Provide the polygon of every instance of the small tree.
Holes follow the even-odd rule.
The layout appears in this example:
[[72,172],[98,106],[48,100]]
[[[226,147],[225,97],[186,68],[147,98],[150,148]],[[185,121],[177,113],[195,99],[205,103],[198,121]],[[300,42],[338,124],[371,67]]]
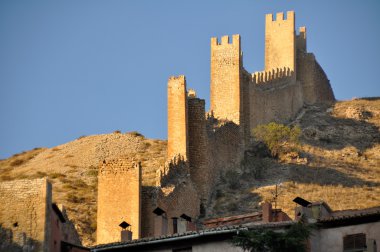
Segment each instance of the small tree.
[[277,156],[297,148],[299,144],[299,138],[301,133],[301,129],[297,126],[293,127],[292,128],[282,124],[278,124],[274,122],[264,125],[260,125],[252,130],[253,135],[257,140],[265,143],[271,152],[273,156]]
[[306,252],[306,244],[314,228],[314,226],[309,225],[302,222],[297,222],[288,229],[283,232],[276,232],[272,230],[262,229],[242,231],[237,236],[233,237],[232,243],[236,246],[243,248],[245,250],[252,252]]

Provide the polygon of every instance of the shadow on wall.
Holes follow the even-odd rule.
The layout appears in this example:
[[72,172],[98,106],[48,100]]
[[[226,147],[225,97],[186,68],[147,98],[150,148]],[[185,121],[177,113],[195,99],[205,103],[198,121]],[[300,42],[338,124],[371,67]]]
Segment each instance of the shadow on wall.
[[[4,228],[0,224],[0,251],[10,251],[14,252],[33,251],[37,251],[41,249],[42,245],[40,242],[30,238],[23,232],[14,232],[12,229]],[[17,227],[18,226],[13,227],[16,229]]]
[[365,121],[373,116],[371,112],[364,109],[360,110],[356,110],[352,107],[352,111],[347,110],[345,115],[354,117],[354,119],[348,118],[339,118],[332,115],[326,115],[327,106],[312,106],[308,108],[310,111],[305,114],[300,121],[302,129],[302,140],[306,143],[318,147],[330,150],[339,150],[347,147],[354,146],[359,152],[363,152],[367,149],[373,147],[373,145],[380,142],[380,134],[379,127],[367,121]]
[[160,171],[159,182],[160,186],[164,187],[171,184],[175,184],[178,182],[178,178],[186,178],[188,175],[190,171],[189,170],[189,163],[185,160],[179,155],[178,155],[164,165],[163,170]]

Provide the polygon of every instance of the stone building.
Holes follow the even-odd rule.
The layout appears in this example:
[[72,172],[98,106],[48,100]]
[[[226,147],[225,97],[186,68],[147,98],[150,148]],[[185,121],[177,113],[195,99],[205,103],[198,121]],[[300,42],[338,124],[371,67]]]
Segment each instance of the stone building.
[[57,205],[52,202],[52,187],[46,178],[41,179],[29,180],[19,180],[0,183],[0,251],[40,251],[49,252],[78,251],[89,251],[81,247],[81,242],[72,222],[70,222],[62,205]]
[[[357,251],[378,252],[380,248],[377,244],[380,242],[380,207],[357,210],[333,211],[325,202],[308,202],[308,203],[295,209],[296,217],[295,221],[290,220],[286,214],[282,215],[271,210],[267,205],[263,207],[263,211],[244,215],[221,218],[209,220],[205,222],[205,229],[197,231],[192,231],[171,235],[162,236],[151,238],[145,238],[133,241],[121,242],[111,244],[99,245],[92,248],[92,252],[109,251],[148,251],[167,252],[180,251],[185,252],[196,251],[200,252],[219,251],[243,252],[242,248],[234,246],[231,242],[232,238],[242,231],[248,230],[253,231],[271,230],[275,232],[283,232],[302,218],[308,222],[314,224],[314,228],[310,237],[306,244],[307,251],[312,252],[348,252]],[[275,216],[281,217],[275,221],[270,219]]]
[[[98,215],[98,243],[113,242],[117,239],[121,239],[118,223],[127,220],[132,224],[133,238],[150,237],[157,234],[155,227],[166,218],[168,226],[157,228],[168,233],[175,233],[182,222],[181,216],[186,216],[193,220],[204,215],[204,210],[209,202],[213,187],[221,174],[238,166],[244,156],[244,152],[250,144],[250,132],[253,127],[273,121],[287,122],[294,118],[305,104],[324,103],[332,103],[335,99],[328,78],[312,53],[307,52],[306,27],[301,27],[297,35],[295,27],[295,13],[291,11],[285,13],[278,13],[274,19],[272,14],[266,14],[265,39],[265,70],[251,73],[244,69],[240,35],[224,36],[220,39],[211,37],[211,58],[210,111],[205,112],[205,100],[197,97],[195,91],[188,89],[185,76],[170,77],[167,85],[168,105],[168,133],[167,162],[164,167],[156,167],[157,173],[155,184],[148,183],[141,173],[121,169],[131,160],[121,160],[117,161],[107,160],[101,166],[99,176]],[[118,171],[107,173],[104,168],[108,164]],[[157,215],[156,209],[161,209],[166,215]]]

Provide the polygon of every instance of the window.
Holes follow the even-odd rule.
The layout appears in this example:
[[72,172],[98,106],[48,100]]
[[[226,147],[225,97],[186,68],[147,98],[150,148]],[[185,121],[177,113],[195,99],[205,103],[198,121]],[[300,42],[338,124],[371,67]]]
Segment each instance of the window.
[[353,234],[344,236],[343,239],[343,248],[344,252],[357,252],[366,251],[367,246],[366,245],[366,235],[363,233],[359,233],[357,234]]
[[177,218],[172,218],[173,224],[173,234],[178,233]]

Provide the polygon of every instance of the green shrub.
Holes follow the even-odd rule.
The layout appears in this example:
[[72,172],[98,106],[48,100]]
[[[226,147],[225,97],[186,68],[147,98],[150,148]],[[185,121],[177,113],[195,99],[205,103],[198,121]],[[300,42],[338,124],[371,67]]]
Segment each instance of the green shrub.
[[300,222],[291,225],[289,229],[287,229],[283,232],[277,232],[270,229],[259,229],[245,230],[241,231],[238,235],[233,237],[232,243],[236,246],[240,247],[244,249],[244,251],[259,252],[282,252],[287,251],[302,252],[307,251],[307,246],[306,248],[307,241],[311,235],[313,230],[315,227],[311,225]]
[[285,125],[272,122],[265,125],[260,125],[253,129],[252,132],[256,140],[264,142],[270,150],[272,155],[276,157],[287,152],[297,150],[299,143],[299,138],[301,133],[301,129],[297,126],[291,128]]

